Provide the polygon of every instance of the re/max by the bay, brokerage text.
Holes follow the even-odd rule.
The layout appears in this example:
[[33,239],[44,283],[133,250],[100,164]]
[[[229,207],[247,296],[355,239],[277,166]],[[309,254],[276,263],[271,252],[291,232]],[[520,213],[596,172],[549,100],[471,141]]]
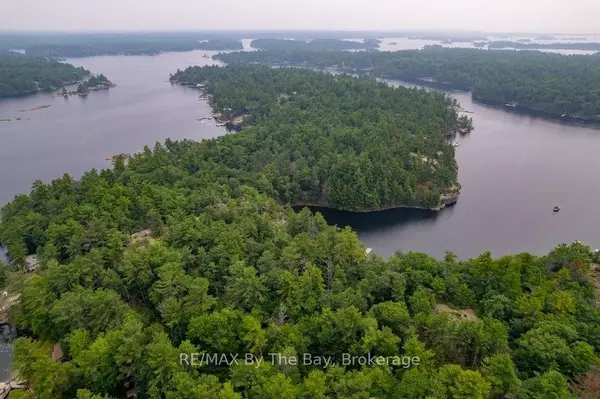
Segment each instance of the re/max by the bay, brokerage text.
[[290,355],[274,352],[276,353],[269,353],[265,356],[258,356],[248,353],[180,353],[179,363],[183,365],[195,367],[208,366],[219,366],[223,367],[241,364],[250,366],[259,367],[267,363],[280,366],[310,366],[326,368],[334,366],[394,366],[406,368],[420,364],[420,358],[415,356],[379,356],[368,353],[358,355],[347,353],[342,353],[336,356],[328,355],[320,355],[309,353],[304,353],[296,355]]

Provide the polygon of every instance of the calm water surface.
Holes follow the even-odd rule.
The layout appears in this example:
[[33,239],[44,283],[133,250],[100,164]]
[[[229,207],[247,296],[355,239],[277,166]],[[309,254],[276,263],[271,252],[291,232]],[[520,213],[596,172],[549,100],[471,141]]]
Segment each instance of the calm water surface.
[[[187,138],[199,140],[224,134],[224,128],[217,128],[213,122],[203,124],[195,119],[210,115],[209,105],[198,99],[198,90],[169,84],[169,74],[190,65],[202,65],[215,63],[212,59],[203,58],[204,53],[212,56],[213,52],[196,51],[183,53],[167,53],[156,56],[111,56],[69,59],[70,63],[90,70],[94,73],[102,73],[117,84],[116,88],[105,91],[92,92],[86,97],[53,98],[47,93],[12,99],[0,99],[0,118],[13,117],[23,117],[22,121],[0,122],[0,205],[8,202],[16,194],[29,191],[32,182],[37,179],[48,181],[67,172],[77,176],[92,168],[104,168],[110,166],[105,158],[120,152],[135,152],[166,138],[180,139]],[[52,107],[29,112],[17,111],[46,104]]]
[[[369,214],[356,214],[322,210],[331,223],[354,226],[363,242],[381,255],[387,256],[399,249],[425,252],[441,258],[446,250],[454,251],[460,258],[473,257],[488,249],[495,255],[524,252],[544,254],[560,243],[581,240],[596,248],[600,246],[600,212],[595,211],[600,200],[600,186],[596,183],[600,170],[600,130],[534,118],[474,103],[469,93],[452,93],[466,110],[473,112],[475,130],[467,136],[457,139],[461,143],[456,152],[462,191],[457,204],[438,213],[425,211],[400,209]],[[556,204],[562,207],[558,214],[551,210]]]

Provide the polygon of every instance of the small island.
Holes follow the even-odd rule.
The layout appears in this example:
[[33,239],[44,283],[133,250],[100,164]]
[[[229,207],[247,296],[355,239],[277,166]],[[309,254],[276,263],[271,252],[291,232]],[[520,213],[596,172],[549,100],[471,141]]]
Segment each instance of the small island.
[[87,96],[91,91],[100,90],[105,90],[117,86],[105,77],[102,73],[98,75],[92,75],[87,79],[80,83],[75,91],[68,91],[64,86],[59,93],[54,94],[54,96],[61,96],[66,97],[72,95]]

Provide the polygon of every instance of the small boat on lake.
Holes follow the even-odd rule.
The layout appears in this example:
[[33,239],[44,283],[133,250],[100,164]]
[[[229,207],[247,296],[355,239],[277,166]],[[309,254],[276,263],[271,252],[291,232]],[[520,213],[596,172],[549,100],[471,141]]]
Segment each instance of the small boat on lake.
[[559,206],[555,206],[553,209],[554,212],[559,212],[561,208]]
[[509,108],[516,108],[517,106],[517,104],[515,103],[506,103],[505,106]]

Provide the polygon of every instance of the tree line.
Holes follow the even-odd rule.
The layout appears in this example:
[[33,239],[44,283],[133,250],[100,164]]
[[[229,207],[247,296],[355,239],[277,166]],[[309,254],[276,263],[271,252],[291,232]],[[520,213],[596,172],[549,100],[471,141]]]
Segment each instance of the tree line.
[[524,42],[502,41],[493,41],[488,44],[489,49],[504,49],[508,48],[519,49],[537,50],[546,49],[573,50],[583,50],[600,51],[600,43],[584,42],[586,43],[534,43]]
[[81,80],[90,74],[82,67],[75,67],[70,64],[50,60],[40,57],[30,57],[11,52],[0,52],[0,97],[25,94],[43,90],[55,89],[69,83],[74,83]]
[[499,104],[514,103],[522,107],[560,117],[564,115],[576,119],[600,122],[600,66],[596,57],[584,56],[572,56],[526,51],[493,51],[470,49],[452,49],[439,46],[429,46],[422,50],[410,50],[391,52],[271,51],[219,54],[216,58],[227,63],[259,63],[271,65],[295,65],[319,68],[332,68],[355,73],[365,73],[375,77],[413,81],[437,87],[472,91],[473,97],[482,101]]
[[78,43],[45,43],[35,44],[25,48],[27,55],[59,58],[74,57],[85,57],[101,55],[153,55],[170,51],[181,51],[204,50],[212,51],[231,50],[243,50],[242,42],[234,39],[220,38],[208,39],[203,41],[193,38],[158,38],[154,37],[147,39],[134,37],[130,39],[126,37],[118,40],[100,40]]

